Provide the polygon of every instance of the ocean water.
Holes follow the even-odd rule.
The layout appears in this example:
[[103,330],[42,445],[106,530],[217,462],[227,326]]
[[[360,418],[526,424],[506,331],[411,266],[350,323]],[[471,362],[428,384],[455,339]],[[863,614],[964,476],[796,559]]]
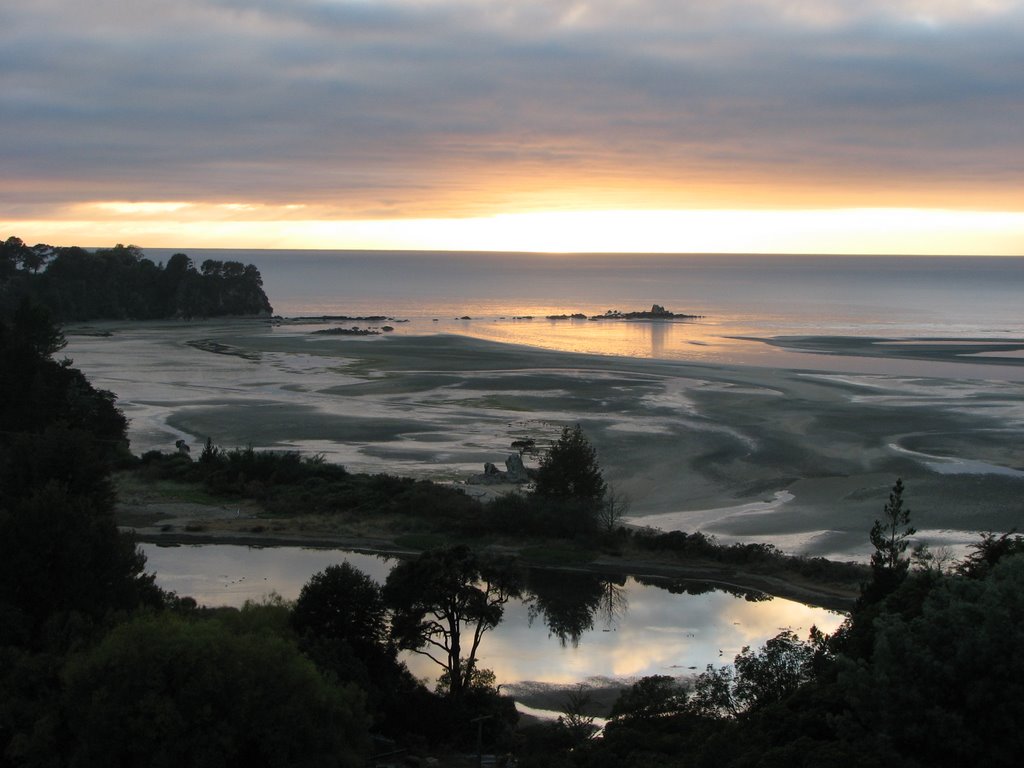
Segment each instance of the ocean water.
[[[410,321],[395,331],[411,333],[449,332],[546,348],[652,358],[702,360],[711,362],[785,364],[796,359],[739,338],[813,335],[945,338],[1024,339],[1024,258],[729,255],[547,254],[500,253],[244,250],[193,250],[188,253],[198,265],[207,258],[240,260],[257,264],[277,315],[384,315]],[[698,320],[668,323],[595,323],[542,320],[547,315],[649,309],[655,302],[674,312],[703,316]],[[175,250],[149,250],[147,255],[165,261]]]

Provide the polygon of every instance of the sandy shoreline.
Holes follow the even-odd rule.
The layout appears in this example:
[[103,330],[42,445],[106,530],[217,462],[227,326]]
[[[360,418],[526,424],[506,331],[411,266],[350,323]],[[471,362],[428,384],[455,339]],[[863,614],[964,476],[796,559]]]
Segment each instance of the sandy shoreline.
[[[494,343],[466,336],[316,337],[303,328],[247,321],[215,323],[94,324],[113,336],[71,336],[67,353],[99,387],[114,391],[130,419],[133,450],[171,449],[175,439],[186,439],[197,452],[207,435],[224,447],[248,446],[320,453],[359,472],[385,472],[459,484],[489,461],[501,465],[514,439],[530,436],[543,446],[566,424],[580,423],[597,448],[607,479],[632,501],[631,515],[639,522],[653,514],[683,530],[702,530],[724,541],[766,541],[787,551],[847,559],[868,553],[867,533],[897,475],[904,479],[915,526],[934,542],[960,549],[980,530],[1006,530],[1024,524],[1024,479],[1017,472],[1024,469],[1024,386],[1013,381],[703,364],[570,353]],[[189,343],[215,339],[220,354]],[[960,352],[945,349],[947,363]],[[951,471],[936,471],[937,460]]]

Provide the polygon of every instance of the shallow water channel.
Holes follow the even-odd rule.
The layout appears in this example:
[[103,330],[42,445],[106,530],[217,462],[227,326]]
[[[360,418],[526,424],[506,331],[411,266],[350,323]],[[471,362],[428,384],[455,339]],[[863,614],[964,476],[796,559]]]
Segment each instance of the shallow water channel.
[[[812,625],[831,633],[844,618],[835,612],[783,599],[754,594],[730,593],[698,581],[673,582],[624,576],[616,579],[579,572],[532,570],[528,580],[529,597],[507,604],[503,622],[483,639],[479,664],[494,671],[499,684],[534,682],[555,685],[614,680],[625,681],[652,674],[686,676],[703,670],[707,664],[728,664],[744,645],[757,647],[783,629],[791,629],[804,639]],[[257,548],[233,545],[208,545],[165,547],[142,545],[159,585],[209,606],[240,606],[247,600],[259,600],[272,592],[293,600],[311,575],[327,566],[346,561],[382,583],[395,562],[386,558],[341,550],[289,547]],[[436,678],[437,667],[425,657],[409,654],[406,661],[418,677]]]

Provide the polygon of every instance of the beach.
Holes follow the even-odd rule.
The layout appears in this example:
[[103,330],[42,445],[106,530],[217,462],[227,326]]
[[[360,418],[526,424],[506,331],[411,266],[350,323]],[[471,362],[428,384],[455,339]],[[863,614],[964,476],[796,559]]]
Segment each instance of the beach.
[[[369,337],[314,335],[323,325],[235,319],[227,322],[103,323],[68,329],[67,355],[100,387],[114,392],[129,419],[133,453],[174,449],[175,440],[186,440],[196,457],[208,436],[219,446],[301,451],[343,464],[351,471],[405,475],[461,485],[474,494],[481,488],[464,483],[489,461],[501,467],[515,440],[530,438],[543,448],[567,425],[580,424],[595,446],[607,481],[630,501],[629,522],[669,530],[702,531],[723,541],[761,541],[793,553],[862,560],[871,550],[866,535],[897,477],[902,477],[919,540],[958,554],[983,531],[1006,531],[1024,523],[1024,449],[1019,438],[1024,417],[1024,388],[1018,381],[852,371],[842,364],[844,350],[864,361],[864,339],[830,339],[829,354],[837,369],[729,365],[565,352],[448,333],[423,334],[415,329]],[[923,346],[882,344],[891,371],[893,355],[910,366],[920,359]],[[925,352],[950,368],[967,343]],[[775,344],[819,349],[823,340],[780,339]],[[525,455],[526,466],[535,465],[538,456]]]

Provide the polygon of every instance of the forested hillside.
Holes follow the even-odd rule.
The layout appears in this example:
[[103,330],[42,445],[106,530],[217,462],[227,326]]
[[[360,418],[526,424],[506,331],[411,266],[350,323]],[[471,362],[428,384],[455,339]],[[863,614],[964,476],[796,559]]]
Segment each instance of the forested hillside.
[[165,264],[155,263],[134,246],[117,245],[112,248],[89,251],[79,247],[55,247],[43,244],[29,246],[15,236],[0,243],[0,306],[10,312],[27,298],[46,307],[58,322],[106,319],[147,319],[271,315],[272,308],[262,287],[262,276],[254,265],[233,261],[206,260],[197,268],[185,253],[174,254]]

